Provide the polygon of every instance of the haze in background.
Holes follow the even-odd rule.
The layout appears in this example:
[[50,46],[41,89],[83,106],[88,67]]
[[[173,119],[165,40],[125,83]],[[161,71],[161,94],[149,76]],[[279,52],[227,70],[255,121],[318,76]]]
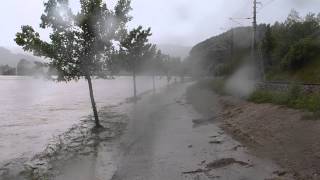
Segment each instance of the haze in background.
[[[251,17],[252,7],[252,0],[200,0],[196,1],[192,0],[132,0],[133,11],[130,13],[135,17],[129,26],[133,27],[140,24],[152,27],[153,35],[151,39],[153,43],[162,44],[172,44],[186,47],[190,47],[199,42],[212,36],[220,33],[226,29],[235,26],[251,24],[251,20],[240,21],[240,24],[234,23],[227,19],[230,17]],[[19,0],[1,1],[0,12],[0,23],[1,27],[0,40],[0,46],[8,47],[11,49],[16,46],[13,40],[16,32],[20,30],[21,25],[31,25],[38,28],[39,26],[41,13],[43,12],[43,4],[44,0],[31,0],[25,1]],[[292,8],[293,8],[304,14],[310,11],[319,12],[320,0],[261,0],[266,6],[259,10],[258,19],[259,23],[263,22],[270,23],[284,20]],[[70,0],[72,8],[79,9],[78,0]],[[41,34],[44,39],[48,39],[48,32],[42,30]]]

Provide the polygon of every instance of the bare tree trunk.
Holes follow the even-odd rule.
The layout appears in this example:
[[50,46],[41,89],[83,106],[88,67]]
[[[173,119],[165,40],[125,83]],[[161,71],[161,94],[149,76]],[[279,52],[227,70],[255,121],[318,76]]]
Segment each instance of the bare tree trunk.
[[133,82],[134,96],[134,101],[138,100],[137,99],[137,95],[136,82],[136,69],[135,58],[133,61]]
[[94,116],[95,120],[95,127],[98,128],[102,127],[102,125],[100,123],[98,113],[96,106],[95,100],[94,97],[92,82],[91,77],[92,76],[88,75],[86,77],[88,83],[90,95],[91,102]]

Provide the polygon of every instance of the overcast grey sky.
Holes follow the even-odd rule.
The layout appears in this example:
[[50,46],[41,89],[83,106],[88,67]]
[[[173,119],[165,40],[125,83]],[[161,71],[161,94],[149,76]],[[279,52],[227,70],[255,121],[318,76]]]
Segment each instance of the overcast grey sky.
[[[140,24],[146,27],[151,26],[153,33],[152,42],[163,44],[175,44],[187,46],[191,46],[201,41],[219,33],[230,27],[239,25],[228,20],[229,17],[251,17],[253,0],[132,0],[132,4],[133,10],[131,14],[134,18],[130,25],[132,27]],[[41,13],[43,12],[43,4],[44,0],[10,0],[1,2],[0,11],[0,24],[1,28],[0,39],[0,46],[12,47],[16,46],[13,40],[16,32],[20,30],[21,25],[31,25],[38,29],[39,26]],[[266,6],[259,11],[258,18],[259,23],[272,23],[276,21],[283,21],[293,7],[304,15],[309,11],[319,13],[320,11],[320,0],[259,0]],[[78,9],[78,0],[70,0],[72,8]],[[250,25],[250,20],[239,21],[244,25]],[[41,30],[41,34],[44,38],[47,37],[48,32]]]

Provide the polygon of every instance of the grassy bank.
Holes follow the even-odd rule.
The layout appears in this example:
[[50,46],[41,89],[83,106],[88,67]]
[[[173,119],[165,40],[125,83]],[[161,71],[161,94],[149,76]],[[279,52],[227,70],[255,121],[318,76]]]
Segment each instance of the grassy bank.
[[286,106],[290,108],[306,110],[312,112],[320,112],[320,93],[307,94],[303,93],[299,87],[295,86],[291,87],[291,88],[289,92],[280,92],[264,90],[257,90],[251,94],[248,100],[252,102],[259,103],[270,103],[278,105],[282,105]]
[[[320,115],[320,93],[313,93],[307,94],[303,93],[300,87],[293,85],[288,92],[283,92],[257,89],[248,97],[245,99],[258,104],[269,103],[278,105],[282,105],[290,108],[299,109],[309,111]],[[201,89],[205,89],[213,91],[218,94],[223,95],[228,95],[225,90],[225,86],[226,82],[224,79],[212,79],[208,80],[203,80],[199,82],[194,86]]]

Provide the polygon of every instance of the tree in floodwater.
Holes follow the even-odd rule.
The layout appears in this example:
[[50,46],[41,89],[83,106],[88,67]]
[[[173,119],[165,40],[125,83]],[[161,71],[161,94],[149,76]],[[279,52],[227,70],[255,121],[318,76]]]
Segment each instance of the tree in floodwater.
[[172,57],[168,55],[163,54],[159,54],[160,58],[159,62],[161,65],[159,64],[158,67],[161,67],[162,72],[163,72],[167,79],[167,84],[169,85],[173,77],[174,79],[174,81],[177,82],[177,78],[180,77],[182,82],[182,80],[183,80],[187,70],[187,68],[183,66],[187,66],[186,63],[183,63],[180,57]]
[[41,17],[41,22],[40,27],[44,29],[51,29],[50,39],[49,43],[40,39],[40,35],[30,26],[22,26],[22,32],[17,33],[15,41],[20,46],[26,51],[33,52],[34,55],[44,57],[49,59],[49,66],[57,71],[58,77],[57,81],[63,81],[67,82],[73,80],[78,80],[84,77],[87,81],[89,89],[92,108],[95,120],[96,127],[101,127],[94,97],[92,81],[92,77],[102,73],[105,62],[109,59],[112,49],[114,40],[120,39],[121,35],[124,30],[125,24],[132,18],[127,15],[131,9],[130,4],[130,0],[119,0],[114,11],[107,8],[106,4],[101,0],[80,0],[81,10],[75,15],[69,6],[68,0],[49,0],[44,4],[45,8],[43,15]]
[[168,55],[164,55],[162,56],[163,60],[162,58],[163,62],[162,60],[163,66],[162,64],[163,71],[166,77],[167,81],[167,85],[169,85],[172,78],[171,73],[171,69],[170,65],[171,57]]
[[159,61],[160,59],[161,51],[157,49],[156,45],[152,45],[149,50],[146,54],[145,59],[146,63],[146,67],[149,73],[151,74],[153,86],[153,92],[157,91],[156,90],[156,76],[158,73],[160,65]]
[[142,65],[145,61],[149,54],[151,49],[154,48],[152,44],[148,43],[148,37],[152,35],[151,33],[151,29],[149,28],[145,30],[144,30],[141,25],[128,33],[126,36],[121,42],[120,50],[127,63],[126,64],[127,69],[132,72],[133,80],[133,84],[134,98],[136,101],[137,97],[137,89],[136,80],[137,72],[141,69]]
[[179,57],[173,57],[171,58],[170,59],[170,63],[169,61],[170,66],[169,64],[170,70],[171,72],[174,77],[175,84],[177,81],[177,77],[179,77],[181,73],[182,69],[182,67],[181,58]]

